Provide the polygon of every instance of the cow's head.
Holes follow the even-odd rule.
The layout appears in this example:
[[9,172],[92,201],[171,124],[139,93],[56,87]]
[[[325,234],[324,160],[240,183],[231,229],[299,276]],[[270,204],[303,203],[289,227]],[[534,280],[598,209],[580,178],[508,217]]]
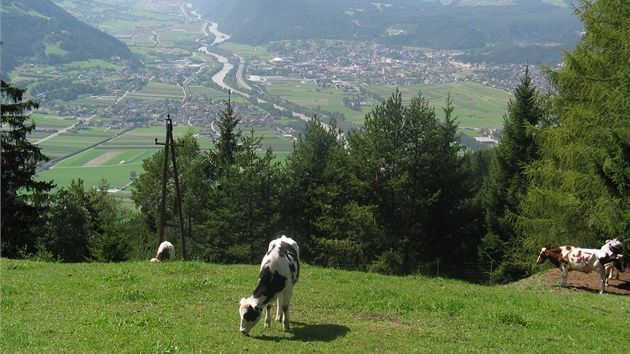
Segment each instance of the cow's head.
[[543,264],[548,257],[547,251],[548,252],[547,248],[543,247],[540,252],[536,263],[538,264]]
[[618,255],[616,259],[613,262],[614,267],[620,272],[624,272],[625,270],[625,265],[623,261],[623,255]]
[[241,333],[246,334],[251,330],[256,323],[258,323],[262,316],[262,308],[255,303],[243,297],[240,302],[240,307],[239,311],[241,320],[240,323],[240,329]]
[[609,251],[616,255],[625,253],[624,252],[624,248],[623,243],[618,239],[617,238],[610,240],[606,240],[606,242],[603,248],[607,247]]

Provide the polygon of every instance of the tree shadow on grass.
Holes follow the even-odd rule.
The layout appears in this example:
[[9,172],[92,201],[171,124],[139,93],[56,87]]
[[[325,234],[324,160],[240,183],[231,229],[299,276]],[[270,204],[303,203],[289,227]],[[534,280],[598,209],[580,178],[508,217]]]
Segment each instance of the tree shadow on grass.
[[276,341],[289,340],[307,342],[330,342],[346,335],[350,331],[349,327],[340,325],[330,324],[307,324],[299,322],[292,322],[290,331],[288,332],[293,334],[293,337],[268,336],[263,333],[261,336],[252,338],[263,340]]

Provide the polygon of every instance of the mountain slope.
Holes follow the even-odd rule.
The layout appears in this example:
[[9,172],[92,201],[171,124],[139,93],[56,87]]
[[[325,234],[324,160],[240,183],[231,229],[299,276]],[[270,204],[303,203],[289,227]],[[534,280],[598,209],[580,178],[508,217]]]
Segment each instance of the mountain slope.
[[3,0],[0,16],[1,22],[2,45],[0,55],[2,63],[1,75],[4,80],[8,77],[7,73],[16,67],[33,58],[38,62],[52,65],[79,60],[96,59],[109,59],[113,57],[119,57],[125,59],[132,59],[132,54],[125,44],[110,36],[80,21],[49,0]]
[[563,49],[570,49],[578,39],[582,26],[569,6],[556,6],[546,1],[540,0],[501,2],[507,4],[502,6],[465,6],[475,2],[459,0],[449,1],[390,0],[385,3],[362,0],[236,0],[207,0],[199,3],[207,16],[221,23],[221,28],[231,35],[231,41],[255,45],[259,45],[271,41],[301,39],[325,39],[374,40],[393,45],[418,46],[431,48],[476,51],[481,58],[492,58],[494,62],[510,56],[510,52],[539,52],[541,57],[552,54],[559,58]]

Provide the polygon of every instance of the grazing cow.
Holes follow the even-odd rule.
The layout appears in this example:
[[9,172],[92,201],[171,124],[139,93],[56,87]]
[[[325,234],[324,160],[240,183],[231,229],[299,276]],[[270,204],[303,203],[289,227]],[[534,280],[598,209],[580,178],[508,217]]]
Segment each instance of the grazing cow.
[[242,298],[240,302],[240,331],[245,334],[249,333],[253,326],[261,319],[263,309],[266,309],[265,322],[265,328],[269,328],[271,321],[270,312],[274,300],[277,300],[277,314],[275,320],[283,323],[283,330],[289,330],[289,305],[292,295],[293,287],[299,279],[300,266],[299,261],[299,247],[295,241],[283,235],[283,236],[270,242],[268,250],[262,261],[259,276],[259,284],[249,298]]
[[154,262],[171,261],[174,259],[174,247],[170,242],[166,241],[165,241],[160,244],[156,256],[150,260],[150,262]]
[[572,270],[580,271],[585,273],[589,273],[594,270],[597,272],[600,278],[601,286],[600,294],[605,293],[605,281],[606,277],[604,265],[616,259],[616,256],[600,249],[591,249],[579,248],[571,246],[563,246],[553,249],[542,248],[537,260],[537,264],[541,264],[548,260],[557,267],[562,268],[562,277],[561,286],[566,286],[567,273]]

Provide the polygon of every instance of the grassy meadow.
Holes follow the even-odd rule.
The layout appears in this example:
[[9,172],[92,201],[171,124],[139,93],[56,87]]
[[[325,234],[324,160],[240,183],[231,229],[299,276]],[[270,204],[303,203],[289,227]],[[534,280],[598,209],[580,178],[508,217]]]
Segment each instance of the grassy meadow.
[[0,259],[2,327],[0,345],[4,353],[209,353],[279,352],[302,353],[401,353],[508,352],[512,353],[569,352],[621,353],[630,334],[630,302],[627,297],[564,289],[536,278],[506,286],[481,286],[454,280],[418,276],[396,277],[319,268],[304,264],[290,307],[291,331],[283,332],[278,322],[266,329],[259,322],[247,337],[238,331],[238,303],[240,298],[249,296],[257,283],[257,265],[219,265],[197,262],[151,263],[147,262],[62,264],[31,261]]

